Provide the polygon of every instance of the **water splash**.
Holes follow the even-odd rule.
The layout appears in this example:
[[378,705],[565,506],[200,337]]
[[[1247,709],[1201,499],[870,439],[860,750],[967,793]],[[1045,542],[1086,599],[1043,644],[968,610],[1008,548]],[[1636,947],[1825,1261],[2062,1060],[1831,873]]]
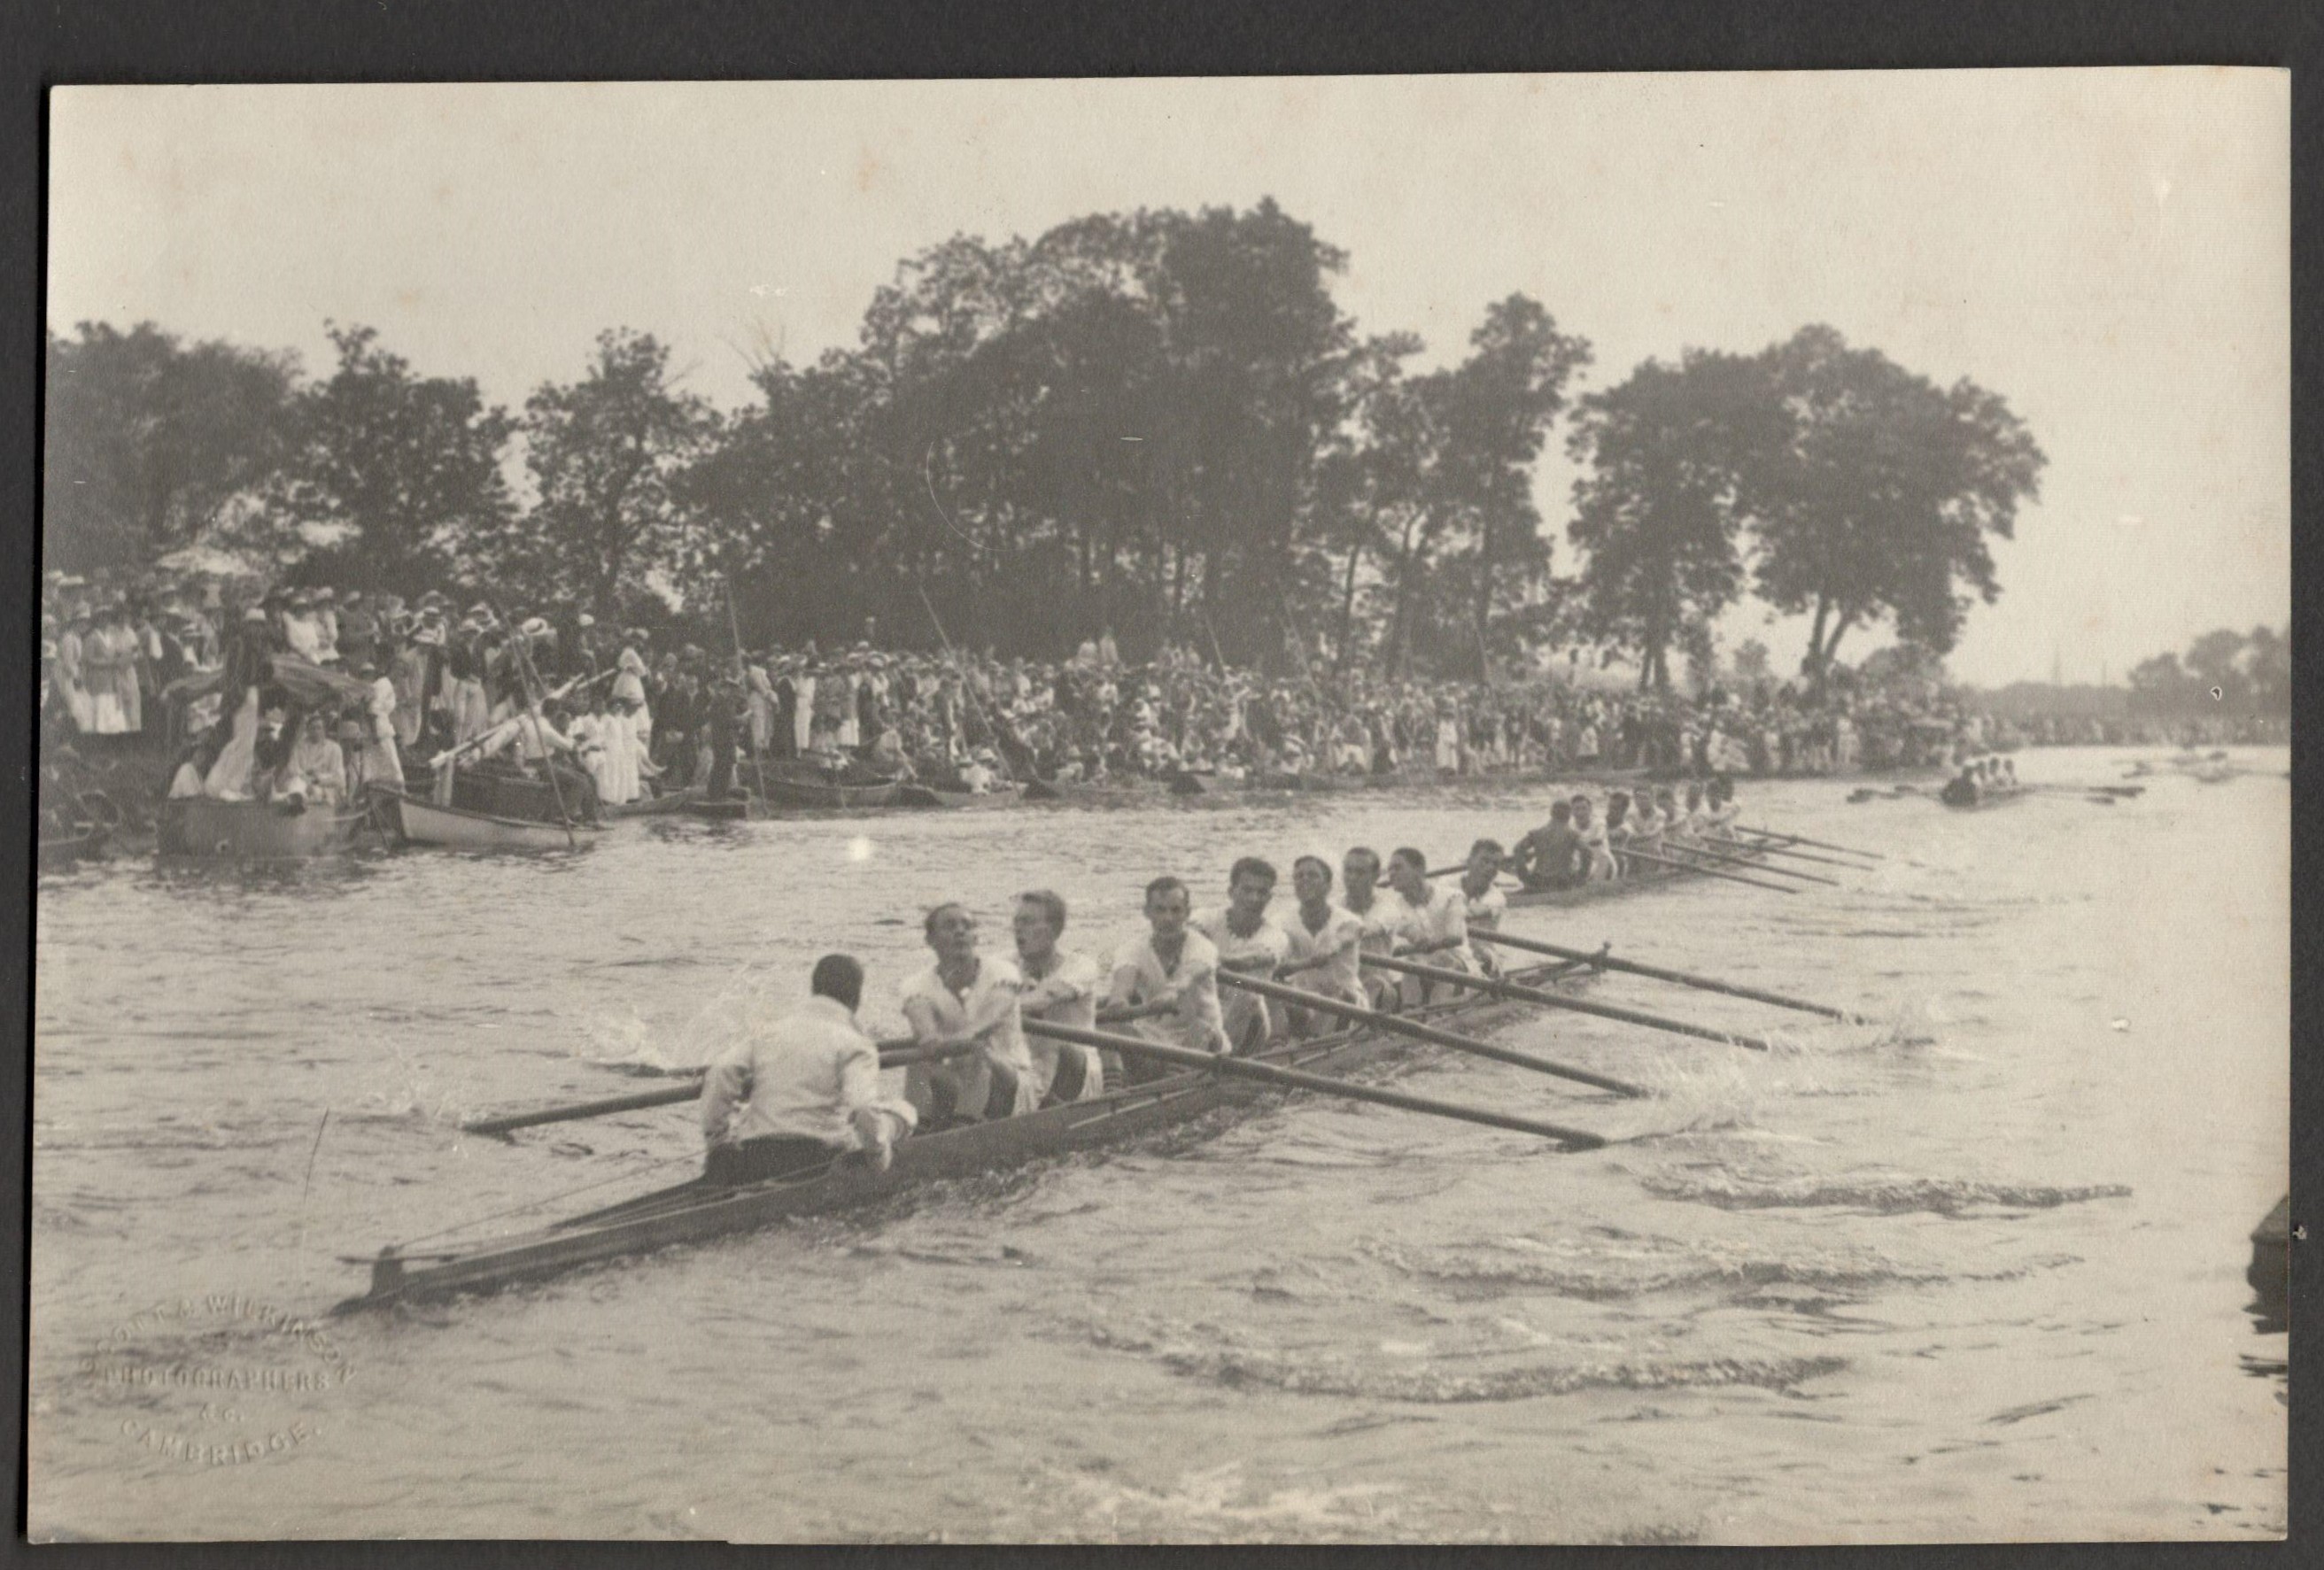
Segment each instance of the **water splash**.
[[1649,1174],[1639,1179],[1641,1188],[1660,1198],[1695,1202],[1727,1210],[1834,1207],[1895,1214],[1921,1211],[1953,1217],[1975,1209],[2045,1209],[2097,1199],[2129,1197],[2131,1189],[2120,1184],[2077,1185],[2019,1184],[1896,1175],[1766,1180],[1722,1172],[1715,1175]]

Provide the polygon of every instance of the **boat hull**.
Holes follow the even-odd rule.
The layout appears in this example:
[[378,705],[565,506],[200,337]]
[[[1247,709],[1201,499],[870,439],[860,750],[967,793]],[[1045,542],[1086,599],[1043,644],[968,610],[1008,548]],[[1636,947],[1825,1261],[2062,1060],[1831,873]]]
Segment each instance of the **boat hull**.
[[457,807],[447,807],[392,792],[379,798],[379,813],[389,832],[402,842],[471,851],[513,850],[563,850],[590,843],[598,831],[584,824],[573,827],[496,816]]
[[[1282,1094],[1266,1087],[1196,1071],[1108,1092],[1093,1099],[903,1140],[887,1172],[844,1158],[824,1171],[738,1189],[715,1189],[697,1180],[475,1250],[404,1255],[388,1249],[374,1261],[372,1290],[335,1306],[335,1315],[487,1290],[659,1248],[752,1230],[783,1217],[850,1208],[925,1184],[1112,1143],[1168,1127],[1213,1111]],[[1317,1072],[1343,1071],[1411,1048],[1403,1037],[1352,1031],[1275,1049],[1264,1056],[1269,1061]],[[1413,1012],[1413,1017],[1466,1016],[1474,1026],[1505,1015],[1514,1005],[1487,998],[1467,997]],[[1559,964],[1517,973],[1538,983],[1590,971],[1585,964]]]
[[311,807],[301,813],[283,813],[270,803],[225,801],[194,795],[166,801],[158,822],[159,847],[163,855],[223,859],[269,859],[306,858],[346,852],[370,815],[368,807]]

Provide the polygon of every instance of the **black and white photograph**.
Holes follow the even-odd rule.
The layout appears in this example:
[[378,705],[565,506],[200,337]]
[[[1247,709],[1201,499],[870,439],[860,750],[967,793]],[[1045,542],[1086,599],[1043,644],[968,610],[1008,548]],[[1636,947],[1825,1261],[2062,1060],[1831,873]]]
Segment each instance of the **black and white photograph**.
[[1766,1545],[2277,1539],[2287,1535],[2291,1203],[2292,86],[2280,69],[2148,67],[1671,74],[56,86],[47,96],[24,1531],[34,1543],[429,1538],[835,1543]]

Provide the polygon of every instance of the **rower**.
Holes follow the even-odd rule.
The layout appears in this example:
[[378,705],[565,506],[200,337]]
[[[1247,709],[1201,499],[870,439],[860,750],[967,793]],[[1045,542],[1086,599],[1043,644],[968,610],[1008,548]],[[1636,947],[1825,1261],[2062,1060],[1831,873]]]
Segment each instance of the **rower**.
[[[1399,951],[1425,958],[1430,963],[1472,972],[1478,969],[1466,938],[1465,902],[1458,889],[1433,883],[1427,878],[1425,855],[1416,849],[1399,848],[1389,858],[1388,877],[1397,903],[1393,921]],[[1406,977],[1407,1002],[1426,1002],[1431,990],[1424,978]]]
[[[1298,904],[1293,918],[1283,925],[1287,941],[1284,978],[1300,989],[1338,998],[1359,1006],[1370,1006],[1360,959],[1366,933],[1363,921],[1330,899],[1333,872],[1323,858],[1311,855],[1299,857],[1293,865],[1293,884]],[[1336,1023],[1328,1015],[1295,1006],[1287,1010],[1291,1033],[1303,1036],[1316,1033]]]
[[[1239,858],[1231,868],[1227,905],[1194,914],[1189,926],[1211,941],[1218,952],[1220,969],[1272,978],[1288,952],[1288,939],[1283,929],[1266,914],[1278,877],[1274,867],[1264,859],[1249,856]],[[1236,1051],[1252,1051],[1265,1045],[1274,1024],[1265,997],[1237,988],[1222,1000],[1224,1029]]]
[[1740,809],[1734,800],[1733,784],[1725,775],[1718,775],[1710,781],[1705,791],[1705,837],[1721,840],[1735,839],[1735,826],[1739,817]]
[[1604,822],[1604,828],[1608,848],[1615,864],[1615,876],[1617,879],[1630,877],[1632,869],[1624,853],[1628,849],[1637,828],[1629,814],[1631,799],[1628,792],[1616,790],[1609,793]]
[[[1628,830],[1625,849],[1650,857],[1660,857],[1666,822],[1649,790],[1642,788],[1632,800],[1635,810],[1625,825]],[[1631,865],[1653,871],[1653,861],[1641,861]]]
[[[1362,953],[1391,954],[1396,947],[1395,922],[1397,900],[1380,898],[1377,891],[1383,867],[1377,850],[1361,846],[1351,849],[1343,858],[1342,873],[1344,883],[1343,907],[1358,921],[1362,933],[1360,947]],[[1395,978],[1375,969],[1362,972],[1365,989],[1374,1008],[1393,1009],[1400,1005],[1401,992]]]
[[1035,1109],[1038,1105],[1030,1055],[1022,1031],[1019,1000],[1023,980],[1012,962],[979,954],[976,921],[963,904],[947,902],[930,910],[924,922],[924,936],[937,962],[906,983],[900,1002],[918,1045],[973,1045],[975,1050],[954,1057],[913,1063],[907,1075],[906,1095],[933,1129],[953,1123],[992,1120]]
[[1605,824],[1595,820],[1591,800],[1586,794],[1577,794],[1572,799],[1572,827],[1581,843],[1581,850],[1586,865],[1584,881],[1592,883],[1610,881],[1615,877],[1617,870]]
[[[1097,995],[1102,981],[1098,963],[1084,953],[1060,948],[1057,941],[1066,927],[1067,907],[1062,896],[1043,888],[1019,895],[1013,920],[1018,965],[1025,985],[1019,1000],[1022,1018],[1090,1030],[1095,1028]],[[1102,1054],[1087,1046],[1045,1038],[1028,1039],[1036,1097],[1043,1106],[1085,1099],[1102,1094],[1107,1076]]]
[[1553,803],[1549,822],[1526,833],[1516,845],[1510,858],[1510,869],[1527,889],[1562,889],[1576,886],[1588,876],[1588,856],[1572,825],[1573,805],[1567,799]]
[[834,953],[820,959],[811,974],[811,996],[797,1008],[770,1020],[754,1020],[743,1036],[708,1067],[700,1102],[706,1148],[705,1181],[715,1185],[737,1185],[814,1170],[847,1152],[862,1151],[875,1170],[885,1171],[892,1160],[892,1145],[916,1126],[917,1111],[909,1103],[881,1095],[879,1050],[855,1022],[863,982],[862,966],[849,955]]
[[1699,843],[1708,838],[1710,826],[1702,784],[1699,781],[1689,781],[1686,789],[1683,837]]
[[[1473,842],[1458,889],[1463,903],[1465,927],[1497,930],[1508,904],[1506,895],[1497,886],[1505,855],[1499,841],[1486,837]],[[1477,951],[1478,968],[1489,974],[1496,969],[1490,952]]]
[[[1148,883],[1143,903],[1149,932],[1127,943],[1118,954],[1102,1015],[1138,1015],[1135,1031],[1163,1044],[1222,1054],[1229,1051],[1215,981],[1219,959],[1217,949],[1199,932],[1188,930],[1191,898],[1183,880],[1166,875]],[[1133,1083],[1165,1076],[1172,1070],[1162,1064],[1127,1062],[1125,1079]]]

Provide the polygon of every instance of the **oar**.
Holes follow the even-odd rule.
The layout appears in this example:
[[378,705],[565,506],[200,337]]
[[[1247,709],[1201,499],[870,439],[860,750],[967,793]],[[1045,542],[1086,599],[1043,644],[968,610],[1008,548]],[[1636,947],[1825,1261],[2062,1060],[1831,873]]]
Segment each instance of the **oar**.
[[[702,1096],[701,1081],[706,1069],[682,1070],[686,1084],[620,1097],[555,1106],[480,1119],[461,1125],[462,1133],[500,1135],[520,1128],[583,1119],[697,1100]],[[941,1044],[924,1048],[909,1038],[879,1043],[883,1069],[962,1053],[973,1050],[973,1044]]]
[[1257,978],[1221,970],[1215,973],[1218,983],[1307,1008],[1329,1013],[1354,1023],[1617,1092],[1628,1097],[1645,1097],[1651,1094],[1641,1086],[1505,1047]]
[[1621,849],[1615,852],[1618,857],[1718,878],[1723,878],[1754,886],[1791,894],[1800,893],[1797,886],[1748,877],[1697,863],[1673,859],[1634,849]]
[[1545,1006],[1565,1009],[1704,1040],[1764,1051],[1764,1042],[1653,1014],[1551,992],[1494,978],[1381,956],[1363,955],[1363,963],[1437,982]]
[[1538,940],[1516,936],[1495,930],[1471,926],[1468,934],[1471,941],[1483,941],[1549,956],[1584,961],[1600,969],[1633,974],[1708,991],[1754,1000],[1857,1024],[1874,1023],[1865,1016],[1780,994],[1634,961],[1614,959],[1605,950],[1594,952],[1572,949]]
[[1805,881],[1823,884],[1833,886],[1843,886],[1839,880],[1784,867],[1766,864],[1761,854],[1739,855],[1717,850],[1697,843],[1665,840],[1665,848],[1675,856],[1702,858],[1722,864],[1755,866],[1765,871]]
[[1140,1038],[1098,1032],[1042,1021],[1026,1020],[1027,1033],[1147,1058],[1183,1067],[1298,1088],[1538,1135],[1579,1150],[1596,1149],[1607,1143],[1600,1135],[1536,1120],[1342,1080],[1255,1060],[1164,1045]]
[[1802,836],[1781,833],[1776,831],[1748,826],[1740,826],[1740,831],[1788,843],[1807,845],[1875,860],[1884,860],[1888,858],[1880,853],[1851,848]]
[[1745,844],[1756,857],[1779,857],[1857,871],[1868,870],[1863,862],[1840,859],[1770,842],[1754,841],[1726,841]]

